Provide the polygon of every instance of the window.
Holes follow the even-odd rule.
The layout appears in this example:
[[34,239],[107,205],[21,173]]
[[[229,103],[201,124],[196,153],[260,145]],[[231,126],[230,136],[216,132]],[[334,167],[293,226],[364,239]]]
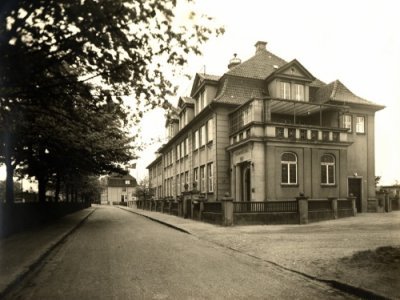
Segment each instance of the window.
[[185,186],[184,188],[185,182],[185,177],[184,173],[181,173],[180,177],[181,183],[181,187],[180,191],[182,192],[185,191]]
[[130,184],[130,180],[125,180],[125,184],[128,185]]
[[200,167],[200,192],[205,192],[205,167],[204,165]]
[[213,119],[209,119],[207,123],[207,142],[209,142],[213,140],[214,136],[214,130],[213,123]]
[[199,145],[199,132],[200,131],[196,130],[194,136],[194,150],[198,149]]
[[206,139],[206,127],[204,124],[202,127],[201,125],[200,132],[200,147],[205,145]]
[[185,140],[185,154],[186,156],[189,152],[189,140],[187,137]]
[[290,99],[290,83],[288,82],[280,82],[280,94],[281,98],[286,99]]
[[335,183],[335,159],[332,155],[326,154],[321,157],[321,184],[326,185],[334,185]]
[[209,163],[207,166],[208,182],[208,192],[212,192],[214,191],[213,186],[213,163]]
[[186,171],[185,174],[185,184],[188,184],[189,186],[189,171]]
[[295,95],[295,100],[301,101],[305,101],[304,92],[304,86],[300,84],[296,84],[294,85],[295,91],[294,89]]
[[193,182],[196,183],[197,188],[199,187],[198,182],[198,168],[194,168]]
[[356,133],[365,133],[365,120],[364,116],[357,116],[356,119]]
[[179,143],[176,147],[176,160],[179,160],[180,156],[180,147]]
[[352,130],[352,116],[347,114],[345,114],[344,116],[343,114],[343,118],[342,121],[343,119],[342,127],[345,128],[349,129],[349,132],[353,131]]
[[281,159],[281,172],[282,170],[281,179],[281,183],[284,184],[289,185],[293,185],[297,184],[297,157],[295,154],[286,152],[282,154]]
[[179,175],[176,175],[176,187],[177,185],[176,189],[176,193],[177,195],[180,194],[181,188],[180,182]]
[[248,139],[251,135],[251,131],[252,130],[248,129],[246,131],[246,136]]

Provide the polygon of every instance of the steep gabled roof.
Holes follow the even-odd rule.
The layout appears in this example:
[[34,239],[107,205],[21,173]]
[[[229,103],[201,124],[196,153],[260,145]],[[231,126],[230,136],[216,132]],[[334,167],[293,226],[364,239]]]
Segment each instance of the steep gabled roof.
[[180,97],[178,103],[178,107],[181,108],[185,105],[193,105],[195,104],[195,100],[193,98],[189,97]]
[[341,102],[351,104],[358,104],[376,106],[381,106],[370,101],[360,97],[351,92],[343,83],[338,80],[335,81],[330,83],[326,85],[319,88],[316,92],[316,97],[315,101],[321,103],[332,101]]
[[218,82],[220,78],[220,76],[202,73],[196,73],[190,94],[192,97],[194,94],[202,84],[205,81],[207,81],[212,84],[218,84]]
[[[316,79],[300,62],[296,59],[295,59],[291,61],[285,64],[284,64],[278,68],[272,73],[267,77],[271,78],[271,79],[281,75],[300,78],[302,79],[307,80],[310,82],[314,81]],[[285,71],[292,67],[296,67],[295,68],[300,70],[300,74],[299,74],[293,75],[295,74],[289,75],[285,74]],[[303,78],[300,77],[305,77]]]
[[264,80],[278,68],[286,64],[286,61],[282,59],[270,52],[266,50],[261,50],[254,55],[254,56],[229,70],[226,74],[228,75],[244,77],[249,78],[260,79]]

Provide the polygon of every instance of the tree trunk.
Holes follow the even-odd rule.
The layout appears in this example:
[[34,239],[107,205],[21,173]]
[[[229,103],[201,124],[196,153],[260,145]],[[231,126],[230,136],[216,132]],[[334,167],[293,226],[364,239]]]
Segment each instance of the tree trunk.
[[38,180],[38,193],[39,201],[40,203],[44,203],[46,200],[46,190],[47,180],[44,176],[42,177],[37,178]]
[[59,202],[60,189],[61,185],[61,181],[59,173],[56,174],[56,178],[55,195],[55,202]]
[[14,170],[14,166],[12,165],[11,150],[11,135],[8,129],[5,129],[4,136],[4,147],[5,147],[4,151],[6,170],[6,203],[10,204],[15,202],[14,201],[14,184],[13,180]]

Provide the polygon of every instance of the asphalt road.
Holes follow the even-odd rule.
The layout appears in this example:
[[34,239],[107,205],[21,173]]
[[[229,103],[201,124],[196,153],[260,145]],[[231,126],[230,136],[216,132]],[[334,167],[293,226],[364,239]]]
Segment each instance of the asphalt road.
[[7,295],[6,299],[351,299],[351,297],[327,286],[253,258],[210,243],[123,210],[111,207],[99,207],[82,226],[71,235],[29,276],[20,283],[12,292]]

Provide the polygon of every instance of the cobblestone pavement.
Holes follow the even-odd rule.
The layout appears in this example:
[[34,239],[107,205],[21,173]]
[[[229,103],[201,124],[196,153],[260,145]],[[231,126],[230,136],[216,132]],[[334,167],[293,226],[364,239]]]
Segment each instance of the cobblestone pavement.
[[400,298],[400,260],[396,258],[388,263],[384,264],[372,264],[367,261],[363,264],[348,264],[344,258],[348,258],[361,251],[374,250],[379,247],[388,246],[400,247],[400,211],[377,214],[360,214],[356,217],[321,222],[304,225],[278,225],[222,227],[191,220],[184,219],[169,215],[129,208],[135,212],[179,228],[201,238],[280,265],[290,269],[323,279],[333,279],[380,294],[389,298]]

